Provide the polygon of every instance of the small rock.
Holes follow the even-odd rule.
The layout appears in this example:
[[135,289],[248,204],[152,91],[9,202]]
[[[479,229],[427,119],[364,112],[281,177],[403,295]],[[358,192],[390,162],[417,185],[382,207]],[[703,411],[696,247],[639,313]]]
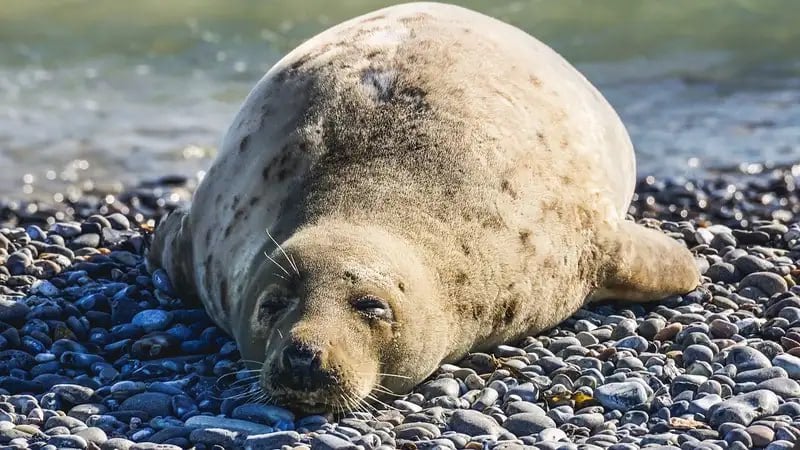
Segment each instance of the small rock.
[[738,395],[722,402],[715,406],[710,412],[710,417],[709,421],[712,426],[716,428],[723,424],[731,422],[747,426],[755,419],[773,414],[777,411],[779,404],[779,399],[775,393],[765,390],[757,390],[755,391]]
[[610,383],[600,386],[594,392],[597,399],[605,408],[616,409],[625,412],[637,405],[644,403],[647,399],[648,395],[643,385],[637,382],[629,381],[624,382]]
[[740,371],[744,371],[770,367],[772,366],[770,360],[763,354],[757,350],[751,347],[738,345],[734,347],[729,348],[724,360],[726,365],[733,365]]
[[419,390],[425,397],[429,399],[441,396],[458,397],[460,390],[459,384],[455,379],[449,378],[440,378],[424,384]]
[[529,412],[527,413],[520,413],[512,415],[504,422],[502,426],[517,437],[528,436],[541,432],[543,430],[556,427],[555,422],[550,418],[537,412]]
[[795,379],[800,379],[800,357],[795,356],[787,354],[779,354],[772,359],[772,364],[778,367],[782,368],[787,372],[789,377]]
[[134,315],[131,322],[140,327],[147,333],[155,331],[163,331],[168,327],[172,320],[172,312],[155,309],[150,309],[148,310],[144,310]]
[[244,445],[246,450],[271,450],[279,448],[283,446],[292,445],[300,441],[301,437],[300,434],[294,431],[280,431],[274,433],[251,435],[247,437]]
[[754,287],[759,289],[764,292],[767,296],[771,296],[777,293],[787,292],[788,288],[786,280],[781,276],[771,272],[756,272],[748,275],[739,282],[739,289],[743,289],[747,287]]
[[358,447],[354,444],[337,436],[330,434],[319,434],[312,439],[311,450],[356,450]]
[[167,416],[172,414],[171,397],[165,394],[153,392],[146,392],[132,395],[122,403],[119,408],[120,411],[144,411],[152,417],[161,416]]
[[185,427],[196,428],[217,428],[240,432],[246,434],[267,434],[275,431],[271,427],[247,421],[220,417],[203,415],[198,415],[190,418],[185,422]]
[[450,429],[459,433],[470,435],[499,434],[502,429],[495,419],[480,412],[475,410],[456,410],[453,414],[449,423]]

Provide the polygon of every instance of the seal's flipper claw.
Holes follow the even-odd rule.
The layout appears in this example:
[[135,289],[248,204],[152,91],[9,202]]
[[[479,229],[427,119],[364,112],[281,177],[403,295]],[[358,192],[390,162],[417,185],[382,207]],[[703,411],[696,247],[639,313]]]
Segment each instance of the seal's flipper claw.
[[685,246],[661,232],[643,226],[630,221],[622,221],[615,227],[599,232],[598,245],[607,258],[599,289],[590,296],[591,301],[613,299],[642,302],[658,300],[671,295],[684,294],[696,288],[700,281],[700,275],[692,255]]

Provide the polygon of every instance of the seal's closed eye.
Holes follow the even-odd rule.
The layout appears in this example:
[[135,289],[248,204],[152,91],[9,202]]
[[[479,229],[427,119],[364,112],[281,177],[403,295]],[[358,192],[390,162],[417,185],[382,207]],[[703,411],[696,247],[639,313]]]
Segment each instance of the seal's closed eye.
[[275,315],[282,312],[293,303],[293,299],[288,294],[288,293],[281,290],[277,290],[265,294],[259,303],[258,312],[258,319],[264,321],[269,321],[274,318]]
[[387,302],[377,296],[371,295],[365,295],[354,300],[353,305],[354,308],[368,319],[378,319],[387,321],[391,321],[393,318],[393,314],[391,309]]

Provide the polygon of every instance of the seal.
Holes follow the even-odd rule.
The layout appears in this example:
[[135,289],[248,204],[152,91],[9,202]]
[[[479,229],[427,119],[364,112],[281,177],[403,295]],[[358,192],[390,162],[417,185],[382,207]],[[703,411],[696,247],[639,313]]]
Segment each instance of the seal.
[[581,74],[553,50],[521,30],[490,17],[456,6],[432,3],[411,3],[382,9],[342,23],[305,42],[276,63],[250,92],[225,136],[220,153],[196,191],[190,209],[170,214],[157,228],[148,257],[151,267],[164,267],[180,294],[197,296],[215,322],[235,338],[244,359],[262,362],[258,385],[271,400],[305,413],[363,408],[365,403],[380,401],[386,393],[405,393],[443,364],[553,327],[588,302],[611,298],[645,302],[693,290],[700,277],[691,254],[679,241],[625,219],[635,182],[634,152],[628,134],[613,108]]

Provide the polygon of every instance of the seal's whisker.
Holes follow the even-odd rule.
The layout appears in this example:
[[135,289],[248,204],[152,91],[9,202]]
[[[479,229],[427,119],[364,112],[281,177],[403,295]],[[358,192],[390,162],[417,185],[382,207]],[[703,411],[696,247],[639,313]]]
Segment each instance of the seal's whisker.
[[394,407],[383,402],[371,394],[366,394],[368,395],[364,398],[367,398],[379,404],[388,410],[397,411],[397,408]]
[[[292,258],[290,258],[284,250],[282,246],[274,239],[267,228],[266,232],[268,236],[281,252],[289,263],[291,267],[297,275],[299,275],[299,271]],[[287,274],[288,276],[288,271]]]
[[374,421],[375,415],[371,409],[377,412],[377,410],[361,400],[356,400],[354,405],[351,410],[362,413],[367,415]]
[[230,384],[230,388],[242,388],[246,386],[252,385],[259,377],[259,375],[256,375],[249,377],[238,380]]
[[294,259],[294,256],[290,255],[289,254],[287,258],[290,262],[290,263],[293,267],[297,275],[300,275],[297,265]]
[[236,376],[238,372],[234,371],[235,372],[230,372],[219,376],[215,382],[215,387],[220,387],[220,385],[227,377]]
[[251,384],[239,387],[233,389],[247,389],[246,391],[235,394],[230,395],[223,397],[212,395],[211,397],[217,400],[236,399],[245,398],[249,395],[253,395],[253,393],[257,392],[259,388],[258,383],[251,383]]
[[272,262],[288,276],[291,276],[291,274],[279,263],[274,259],[265,251],[266,252],[263,252],[266,257]]
[[347,409],[357,412],[361,412],[368,415],[374,419],[374,414],[366,408],[372,408],[374,411],[374,407],[373,407],[356,396],[351,394],[342,393],[346,401]]
[[378,384],[373,387],[373,390],[377,391],[380,393],[391,396],[397,398],[403,398],[406,396],[404,395],[397,394],[392,391],[384,386]]
[[273,276],[274,275],[286,281],[288,281],[288,278],[276,272],[273,272]]
[[379,371],[376,375],[383,377],[391,377],[404,379],[411,380],[411,377],[402,375],[395,374],[381,373]]
[[259,366],[262,366],[266,363],[263,361],[259,361],[247,359],[240,358],[239,361],[240,362],[256,364]]

